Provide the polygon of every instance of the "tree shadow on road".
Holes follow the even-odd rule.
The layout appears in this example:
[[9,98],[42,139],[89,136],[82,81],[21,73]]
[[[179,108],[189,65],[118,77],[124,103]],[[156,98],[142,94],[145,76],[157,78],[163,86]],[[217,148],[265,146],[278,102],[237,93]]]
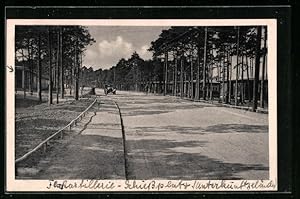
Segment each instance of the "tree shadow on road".
[[154,115],[168,113],[172,113],[176,111],[177,110],[189,110],[199,108],[203,108],[208,106],[203,105],[187,104],[182,105],[174,104],[172,104],[169,103],[164,105],[160,104],[155,104],[144,106],[138,106],[141,104],[135,104],[137,105],[132,107],[124,104],[122,104],[120,105],[122,113],[122,115],[127,116],[133,116],[150,115]]
[[205,129],[201,127],[183,126],[167,125],[169,126],[159,126],[155,127],[151,126],[144,127],[146,126],[132,128],[132,130],[136,132],[137,133],[143,133],[143,136],[159,136],[159,133],[162,133],[163,136],[166,133],[174,133],[190,135],[193,134],[201,135],[205,134],[204,130]]
[[218,124],[216,125],[210,126],[206,128],[205,127],[205,131],[216,133],[255,133],[268,133],[268,125],[257,125],[239,124]]
[[148,110],[134,109],[134,108],[130,111],[126,110],[126,112],[123,112],[122,115],[125,116],[134,116],[149,115],[154,115],[166,113],[172,112],[174,111],[170,111],[154,110]]
[[[226,179],[235,180],[242,179],[238,174],[242,172],[252,171],[250,172],[265,171],[266,174],[269,168],[261,164],[251,164],[231,163],[211,158],[203,154],[200,147],[204,147],[206,142],[202,141],[184,141],[180,142],[171,140],[147,139],[149,140],[141,140],[127,141],[129,148],[129,153],[128,157],[129,163],[129,179],[145,180],[148,179],[169,179],[176,180],[180,179],[189,180],[204,180],[208,179],[215,180]],[[261,178],[268,179],[268,176],[263,176],[262,174]],[[253,178],[252,176],[248,176],[247,179]]]
[[169,133],[173,133],[189,135],[193,134],[202,135],[216,133],[268,133],[268,125],[259,125],[237,124],[219,124],[217,125],[209,126],[204,128],[199,126],[178,126],[174,125],[162,126],[152,127],[154,126],[144,126],[132,128],[132,130],[136,132],[137,133],[143,133],[143,136],[147,136],[160,135],[157,133],[163,133],[161,134]]

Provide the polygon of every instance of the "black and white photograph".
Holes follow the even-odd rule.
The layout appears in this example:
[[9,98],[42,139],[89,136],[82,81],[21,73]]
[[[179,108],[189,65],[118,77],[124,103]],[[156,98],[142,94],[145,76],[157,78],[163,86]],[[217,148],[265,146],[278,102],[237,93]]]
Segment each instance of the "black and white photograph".
[[168,191],[272,191],[277,190],[276,72],[276,19],[224,20],[210,20],[7,20],[7,63],[15,69],[7,74],[7,96],[12,103],[8,104],[7,138],[7,188],[13,191]]

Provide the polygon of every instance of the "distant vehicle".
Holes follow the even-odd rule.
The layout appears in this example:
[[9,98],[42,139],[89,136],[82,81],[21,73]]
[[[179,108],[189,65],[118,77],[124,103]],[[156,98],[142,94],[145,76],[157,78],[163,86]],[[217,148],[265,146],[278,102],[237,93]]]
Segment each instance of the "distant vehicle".
[[104,92],[106,96],[108,94],[111,93],[115,95],[116,93],[116,88],[110,85],[105,85]]

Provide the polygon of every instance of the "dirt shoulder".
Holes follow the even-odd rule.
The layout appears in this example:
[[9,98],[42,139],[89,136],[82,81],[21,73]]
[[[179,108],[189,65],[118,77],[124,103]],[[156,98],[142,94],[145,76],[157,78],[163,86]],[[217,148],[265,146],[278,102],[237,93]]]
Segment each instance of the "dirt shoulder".
[[15,157],[18,158],[23,155],[27,152],[32,149],[42,141],[55,132],[69,123],[73,119],[88,107],[92,102],[94,98],[83,98],[77,101],[73,100],[64,101],[58,104],[54,104],[50,106],[45,102],[39,104],[35,98],[22,99],[20,96],[16,96],[15,123]]

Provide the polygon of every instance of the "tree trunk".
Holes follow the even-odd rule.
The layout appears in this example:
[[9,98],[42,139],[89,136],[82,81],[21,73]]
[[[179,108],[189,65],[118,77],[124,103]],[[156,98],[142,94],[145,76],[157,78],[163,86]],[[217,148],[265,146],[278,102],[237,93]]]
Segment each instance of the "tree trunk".
[[24,60],[23,49],[22,51],[22,62],[23,66],[22,69],[23,67],[22,74],[22,82],[23,94],[24,100],[26,97],[26,76],[25,65]]
[[182,99],[184,95],[184,81],[183,83],[184,79],[183,75],[184,71],[184,58],[182,54],[181,57],[181,61],[180,76],[180,95]]
[[221,100],[221,94],[220,96],[221,90],[221,86],[224,86],[222,85],[220,79],[221,81],[221,74],[222,62],[222,58],[219,53],[219,64],[217,64],[217,71],[218,77],[217,75],[218,86],[219,94],[218,99],[219,97],[219,103]]
[[37,69],[38,74],[37,89],[37,94],[38,96],[39,102],[42,102],[42,80],[41,82],[42,78],[42,74],[41,57],[41,33],[39,33],[38,40],[38,66],[37,64],[38,70]]
[[260,63],[260,59],[261,41],[261,26],[258,26],[257,29],[256,50],[255,54],[255,72],[253,90],[253,105],[252,110],[255,111],[256,111],[257,107],[258,95],[258,85],[259,79]]
[[[80,52],[80,61],[78,67],[78,88],[80,89],[81,78],[81,74],[82,64],[83,63],[82,58],[83,55],[81,51]],[[116,84],[112,85],[115,86],[115,85]]]
[[229,55],[230,57],[229,53],[229,49],[228,48],[227,55],[227,59],[226,57],[227,62],[226,69],[227,74],[226,75],[227,83],[226,96],[225,103],[228,104],[229,102],[229,89],[230,91],[229,87],[230,89],[229,85],[230,87],[229,80],[230,80],[229,77],[229,69],[230,71],[229,65],[230,67],[229,63],[230,65],[229,60]]
[[265,49],[263,57],[262,72],[261,86],[260,97],[260,107],[263,108],[264,108],[264,78],[265,74],[266,60],[266,53],[267,45],[266,47],[267,33],[267,27],[264,27],[264,51]]
[[[254,60],[253,62],[254,58],[252,57],[251,56],[249,61],[250,63],[249,67],[250,65],[250,76],[253,80],[254,78],[254,73],[253,75],[254,70],[253,72]],[[253,82],[252,85],[252,90],[249,92],[251,93],[250,100],[248,101],[252,102],[253,98]]]
[[197,61],[197,66],[196,81],[196,86],[195,99],[198,100],[200,99],[200,46],[198,46],[198,50]]
[[69,94],[72,95],[72,91],[74,82],[74,75],[75,75],[74,71],[75,65],[75,61],[74,63],[74,67],[71,67],[70,71],[68,72],[72,75],[70,75],[69,86],[69,90],[70,88]]
[[62,37],[63,31],[61,26],[59,30],[60,47],[60,74],[61,79],[60,80],[60,85],[61,97],[63,100],[64,96],[64,73],[63,58],[63,39]]
[[[113,83],[115,87],[116,85],[116,68],[114,68],[113,71]],[[82,62],[82,55],[81,57],[81,64]]]
[[206,69],[207,74],[206,75],[206,81],[207,79],[206,84],[206,99],[209,100],[210,98],[209,99],[210,85],[210,66],[211,65],[207,64]]
[[52,67],[52,40],[51,36],[52,36],[51,32],[51,28],[49,26],[48,31],[48,47],[49,51],[48,49],[49,55],[49,80],[48,97],[48,103],[49,105],[53,104],[53,85],[52,70],[53,70]]
[[187,97],[188,96],[187,92],[188,94],[187,83],[187,74],[185,70],[184,73],[184,97]]
[[244,93],[244,89],[245,91],[244,86],[244,56],[242,53],[241,58],[242,58],[241,63],[241,103],[244,104],[244,95],[245,97]]
[[192,100],[194,96],[193,92],[194,93],[193,77],[193,59],[191,55],[191,63],[190,68],[191,66],[190,70],[191,74],[190,81],[190,97]]
[[254,73],[253,69],[254,65],[254,58],[250,58],[251,68],[250,66],[251,70],[251,77],[254,78],[254,74],[252,73]]
[[230,56],[230,66],[229,81],[229,104],[231,104],[231,100],[232,86],[232,72],[233,66],[232,68],[233,58],[231,54]]
[[251,102],[251,96],[250,83],[249,72],[249,68],[250,68],[248,63],[249,63],[250,63],[250,59],[249,62],[248,62],[248,58],[246,55],[246,66],[247,74],[246,72],[247,76],[247,84],[248,98],[249,102]]
[[206,94],[206,69],[207,49],[207,27],[205,27],[204,40],[204,51],[203,60],[204,58],[203,63],[203,87],[202,85],[203,93],[203,98],[205,101],[206,97],[205,98]]
[[225,77],[225,58],[224,56],[223,63],[221,66],[222,67],[221,71],[222,69],[222,103],[226,102],[225,99],[226,98],[225,95],[225,87],[224,83]]
[[75,100],[78,100],[79,99],[79,95],[78,74],[79,73],[78,68],[79,67],[78,64],[77,49],[77,41],[76,39],[75,47],[74,62],[74,75],[75,73],[74,78],[74,96]]
[[60,75],[59,73],[60,67],[60,34],[58,30],[57,35],[57,53],[56,68],[56,102],[58,105],[59,101],[59,83],[60,77],[59,79]]
[[53,52],[54,56],[53,54],[54,59],[53,57],[54,61],[54,65],[52,73],[53,75],[53,91],[54,89],[57,90],[56,85],[56,78],[57,80],[56,75],[57,61],[55,52]]
[[33,71],[32,69],[33,65],[32,67],[31,51],[30,38],[28,38],[27,48],[28,54],[28,59],[27,63],[28,63],[29,74],[28,89],[30,93],[31,96],[33,93],[32,87]]
[[213,100],[213,65],[210,65],[210,91],[209,95],[210,93],[209,99],[212,100]]
[[238,80],[239,76],[238,78],[239,73],[238,69],[239,63],[239,27],[237,27],[237,41],[236,56],[236,73],[235,88],[235,106],[239,105],[238,104]]
[[164,84],[164,95],[168,94],[167,93],[167,86],[168,72],[168,53],[166,50],[165,55],[165,64],[164,62],[165,68],[165,74],[164,81],[165,79]]
[[177,96],[177,63],[178,65],[177,60],[177,55],[175,55],[174,64],[174,88],[173,95],[176,96]]

